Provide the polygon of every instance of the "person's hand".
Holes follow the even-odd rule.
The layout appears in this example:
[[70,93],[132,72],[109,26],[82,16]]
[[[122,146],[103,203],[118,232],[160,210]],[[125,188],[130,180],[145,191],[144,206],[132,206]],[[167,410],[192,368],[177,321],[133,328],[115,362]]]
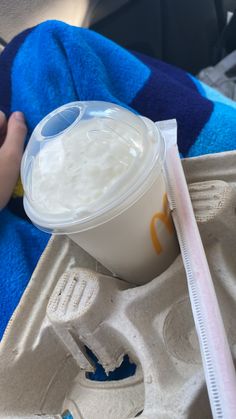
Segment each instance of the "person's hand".
[[23,114],[20,112],[14,112],[10,117],[8,122],[3,112],[0,111],[0,209],[4,208],[8,202],[10,198],[19,176],[21,160],[23,152],[25,136],[26,136],[27,130],[25,123]]

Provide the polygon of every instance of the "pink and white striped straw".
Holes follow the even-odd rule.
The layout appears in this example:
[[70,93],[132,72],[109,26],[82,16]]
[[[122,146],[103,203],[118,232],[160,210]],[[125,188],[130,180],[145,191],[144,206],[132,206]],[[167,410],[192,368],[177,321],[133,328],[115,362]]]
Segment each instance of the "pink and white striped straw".
[[193,315],[200,346],[203,365],[211,408],[214,419],[236,419],[236,375],[232,357],[214,287],[206,256],[194,214],[184,173],[179,155],[177,143],[177,125],[176,120],[169,120],[156,123],[162,134],[166,143],[166,161],[165,168],[169,203],[179,242],[187,278],[189,293]]

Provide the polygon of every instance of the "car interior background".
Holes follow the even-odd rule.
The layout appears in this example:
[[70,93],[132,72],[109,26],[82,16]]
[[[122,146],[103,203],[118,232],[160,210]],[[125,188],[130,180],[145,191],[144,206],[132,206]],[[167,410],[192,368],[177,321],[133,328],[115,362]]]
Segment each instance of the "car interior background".
[[48,19],[54,19],[61,20],[76,26],[89,27],[129,49],[140,52],[178,66],[196,75],[203,68],[214,65],[226,55],[236,48],[236,39],[233,35],[235,28],[235,22],[230,22],[231,27],[226,28],[227,22],[236,8],[236,0],[198,0],[198,2],[183,0],[175,1],[169,0],[69,0],[65,2],[61,0],[21,0],[16,2],[12,0],[2,0],[0,14],[0,39],[1,49],[14,36],[21,31]]

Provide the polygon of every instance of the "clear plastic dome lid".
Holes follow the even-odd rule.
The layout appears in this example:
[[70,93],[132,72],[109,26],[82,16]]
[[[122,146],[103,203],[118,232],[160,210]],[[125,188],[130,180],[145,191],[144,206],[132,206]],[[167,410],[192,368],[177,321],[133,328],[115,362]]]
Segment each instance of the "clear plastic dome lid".
[[164,152],[164,144],[154,123],[145,118],[140,117],[130,111],[112,103],[93,101],[89,102],[73,102],[65,105],[55,110],[44,118],[36,127],[29,141],[22,160],[21,175],[25,194],[24,199],[25,210],[32,221],[44,230],[64,233],[84,230],[115,216],[138,199],[145,185],[145,180],[155,168],[155,174],[161,168]]

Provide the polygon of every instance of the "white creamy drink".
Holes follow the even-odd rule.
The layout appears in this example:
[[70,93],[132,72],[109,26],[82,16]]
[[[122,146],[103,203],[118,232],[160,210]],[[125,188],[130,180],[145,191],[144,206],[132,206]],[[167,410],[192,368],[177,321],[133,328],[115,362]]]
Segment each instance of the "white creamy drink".
[[126,185],[119,185],[119,181],[129,173],[131,177],[136,167],[135,163],[142,152],[139,133],[132,129],[128,134],[125,125],[112,120],[102,120],[95,118],[88,121],[80,121],[79,130],[73,130],[60,134],[56,140],[48,142],[36,156],[32,168],[32,199],[37,202],[37,209],[49,215],[63,214],[70,210],[78,216],[96,210],[96,204],[103,203],[104,198],[107,203],[112,199],[115,187],[121,189]]
[[25,210],[33,222],[41,229],[56,234],[66,234],[114,273],[129,281],[136,283],[143,283],[153,278],[165,269],[173,260],[179,252],[177,241],[168,209],[165,184],[162,171],[164,156],[164,143],[154,123],[113,103],[95,102],[74,102],[57,109],[43,119],[34,130],[23,156],[21,172],[25,194],[24,199]]

